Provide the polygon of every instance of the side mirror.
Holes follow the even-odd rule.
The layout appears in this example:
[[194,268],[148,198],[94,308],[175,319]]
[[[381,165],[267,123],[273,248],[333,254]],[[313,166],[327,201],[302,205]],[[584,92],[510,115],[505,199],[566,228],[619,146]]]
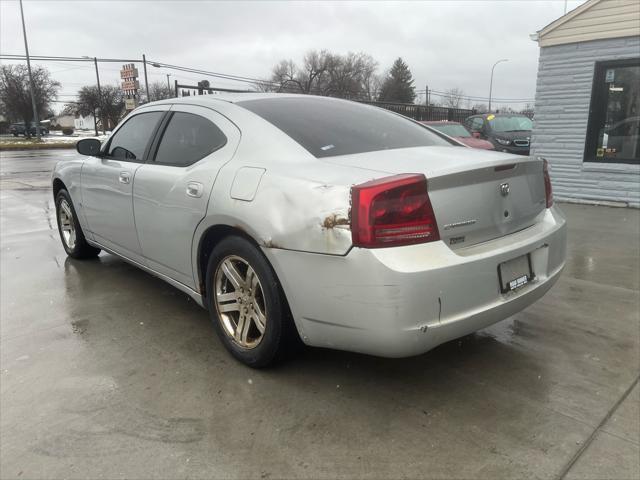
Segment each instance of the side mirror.
[[478,139],[481,137],[480,132],[478,131],[473,131],[472,133],[472,137]]
[[80,140],[76,143],[76,148],[78,152],[83,155],[92,156],[98,156],[100,152],[101,147],[101,143],[98,139],[92,138],[89,138]]

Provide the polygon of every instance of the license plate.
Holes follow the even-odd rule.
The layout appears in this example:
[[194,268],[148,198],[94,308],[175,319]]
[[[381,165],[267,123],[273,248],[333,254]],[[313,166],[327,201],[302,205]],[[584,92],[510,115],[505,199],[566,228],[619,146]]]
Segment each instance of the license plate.
[[498,272],[501,290],[504,293],[518,289],[530,282],[533,276],[532,273],[530,258],[529,254],[527,254],[502,263],[498,265]]

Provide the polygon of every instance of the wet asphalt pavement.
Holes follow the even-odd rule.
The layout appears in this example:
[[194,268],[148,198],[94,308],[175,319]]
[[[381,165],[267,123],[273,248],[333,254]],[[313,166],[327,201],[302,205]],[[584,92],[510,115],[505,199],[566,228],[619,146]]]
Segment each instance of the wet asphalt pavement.
[[390,360],[310,348],[294,361],[272,370],[254,372],[231,359],[215,335],[206,313],[180,291],[112,256],[102,253],[98,260],[82,262],[67,258],[58,240],[49,174],[56,161],[76,155],[74,151],[0,152],[1,261],[0,360],[0,477],[5,478],[606,478],[640,478],[639,374],[640,370],[640,231],[638,210],[562,204],[569,221],[569,258],[562,279],[541,301],[500,324],[412,359]]

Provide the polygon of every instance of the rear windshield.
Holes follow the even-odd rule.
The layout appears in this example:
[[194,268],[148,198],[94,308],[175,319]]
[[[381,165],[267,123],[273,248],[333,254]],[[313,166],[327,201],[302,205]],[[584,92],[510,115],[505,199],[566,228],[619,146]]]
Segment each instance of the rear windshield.
[[318,158],[352,154],[390,149],[440,145],[451,145],[451,143],[425,128],[405,118],[381,109],[353,102],[333,100],[311,96],[309,97],[288,97],[241,101],[236,103],[258,115],[281,130]]

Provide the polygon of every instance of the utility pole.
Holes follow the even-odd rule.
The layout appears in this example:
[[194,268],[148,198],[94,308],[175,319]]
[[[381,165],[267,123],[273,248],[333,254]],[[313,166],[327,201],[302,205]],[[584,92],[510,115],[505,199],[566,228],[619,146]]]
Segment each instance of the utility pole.
[[425,105],[428,106],[429,104],[429,89],[427,84],[425,87]]
[[168,90],[171,90],[170,82],[169,77],[172,75],[168,73],[166,74],[167,82],[167,86]]
[[[106,128],[104,119],[103,108],[103,98],[101,94],[101,90],[99,74],[98,66],[97,57],[94,57],[94,62],[96,74],[97,83],[98,99],[98,106],[100,110],[100,118],[102,123],[103,129],[103,134],[106,134]],[[98,134],[98,129],[96,123],[95,127],[96,137]]]
[[491,72],[490,85],[489,100],[489,104],[488,108],[490,114],[491,111],[492,91],[492,86],[494,71],[495,68],[498,63],[505,62],[509,60],[507,59],[503,59],[496,61],[492,68]]
[[[34,93],[34,85],[30,62],[27,38],[24,18],[22,0],[20,0],[20,8],[23,31],[24,40],[26,55],[29,79],[29,86],[31,98],[37,140],[40,141],[41,137],[38,114],[36,104]],[[25,132],[30,133],[30,125],[25,125]]]
[[143,56],[143,65],[145,81],[145,87],[147,99],[147,102],[151,101],[149,93],[149,89],[147,73],[147,68],[146,57],[144,53]]

